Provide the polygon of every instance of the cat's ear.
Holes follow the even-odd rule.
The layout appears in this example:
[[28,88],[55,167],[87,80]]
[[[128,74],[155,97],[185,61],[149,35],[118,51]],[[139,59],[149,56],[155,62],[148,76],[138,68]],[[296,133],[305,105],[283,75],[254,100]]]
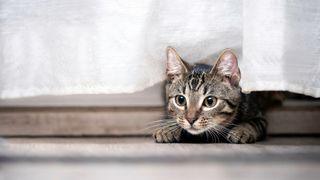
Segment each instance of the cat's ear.
[[233,85],[237,86],[238,85],[241,78],[241,75],[240,70],[238,66],[238,63],[236,55],[233,53],[231,49],[225,49],[221,54],[218,59],[216,64],[212,70],[212,73],[221,77],[225,80],[229,82]]
[[168,80],[172,82],[182,77],[182,75],[188,72],[188,64],[182,60],[174,48],[170,47],[167,47],[166,53],[167,57],[167,61],[166,72]]

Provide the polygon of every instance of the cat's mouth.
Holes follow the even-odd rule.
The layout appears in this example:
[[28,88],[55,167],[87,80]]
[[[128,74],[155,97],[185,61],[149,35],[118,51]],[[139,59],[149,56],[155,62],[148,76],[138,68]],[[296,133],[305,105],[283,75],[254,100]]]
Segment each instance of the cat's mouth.
[[194,135],[198,135],[203,133],[209,129],[210,128],[206,125],[201,124],[200,122],[200,125],[198,121],[197,121],[194,123],[190,124],[187,120],[183,119],[179,120],[178,119],[178,123],[180,127],[184,129],[189,133]]

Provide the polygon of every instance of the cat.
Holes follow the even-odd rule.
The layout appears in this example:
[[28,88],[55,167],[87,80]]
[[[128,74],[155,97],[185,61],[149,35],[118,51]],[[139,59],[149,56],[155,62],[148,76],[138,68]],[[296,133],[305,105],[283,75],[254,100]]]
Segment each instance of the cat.
[[225,49],[218,58],[214,66],[203,64],[190,65],[180,57],[174,48],[168,46],[167,51],[167,60],[166,73],[167,79],[166,86],[167,116],[170,118],[158,121],[158,128],[153,134],[154,140],[159,143],[190,142],[215,142],[246,143],[253,143],[266,137],[267,122],[264,117],[265,105],[262,101],[259,92],[248,94],[243,94],[239,85],[241,75],[236,55],[231,49]]

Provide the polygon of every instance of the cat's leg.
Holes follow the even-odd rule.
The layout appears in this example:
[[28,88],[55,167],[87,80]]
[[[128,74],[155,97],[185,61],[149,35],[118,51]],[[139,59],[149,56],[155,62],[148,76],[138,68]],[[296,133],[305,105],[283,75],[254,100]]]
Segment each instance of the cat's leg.
[[155,142],[160,143],[170,143],[179,142],[181,138],[181,134],[182,130],[180,127],[178,127],[174,129],[163,128],[158,130],[153,133],[153,137],[155,141]]
[[238,143],[242,144],[247,143],[253,143],[264,138],[266,135],[267,121],[263,118],[261,117],[257,117],[241,123],[237,126],[233,127],[229,132],[227,136],[227,139],[233,143]]

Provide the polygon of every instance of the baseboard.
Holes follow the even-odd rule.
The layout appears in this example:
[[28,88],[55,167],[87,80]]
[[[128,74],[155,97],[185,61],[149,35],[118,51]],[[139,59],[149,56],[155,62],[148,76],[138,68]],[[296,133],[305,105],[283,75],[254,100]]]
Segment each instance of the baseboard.
[[[152,130],[151,126],[152,122],[164,118],[164,111],[163,107],[72,107],[0,107],[0,136],[82,136],[129,135],[146,135],[151,134]],[[271,109],[267,114],[269,124],[268,131],[269,135],[276,134],[320,134],[320,108],[319,104],[311,105],[301,105],[297,104]]]

